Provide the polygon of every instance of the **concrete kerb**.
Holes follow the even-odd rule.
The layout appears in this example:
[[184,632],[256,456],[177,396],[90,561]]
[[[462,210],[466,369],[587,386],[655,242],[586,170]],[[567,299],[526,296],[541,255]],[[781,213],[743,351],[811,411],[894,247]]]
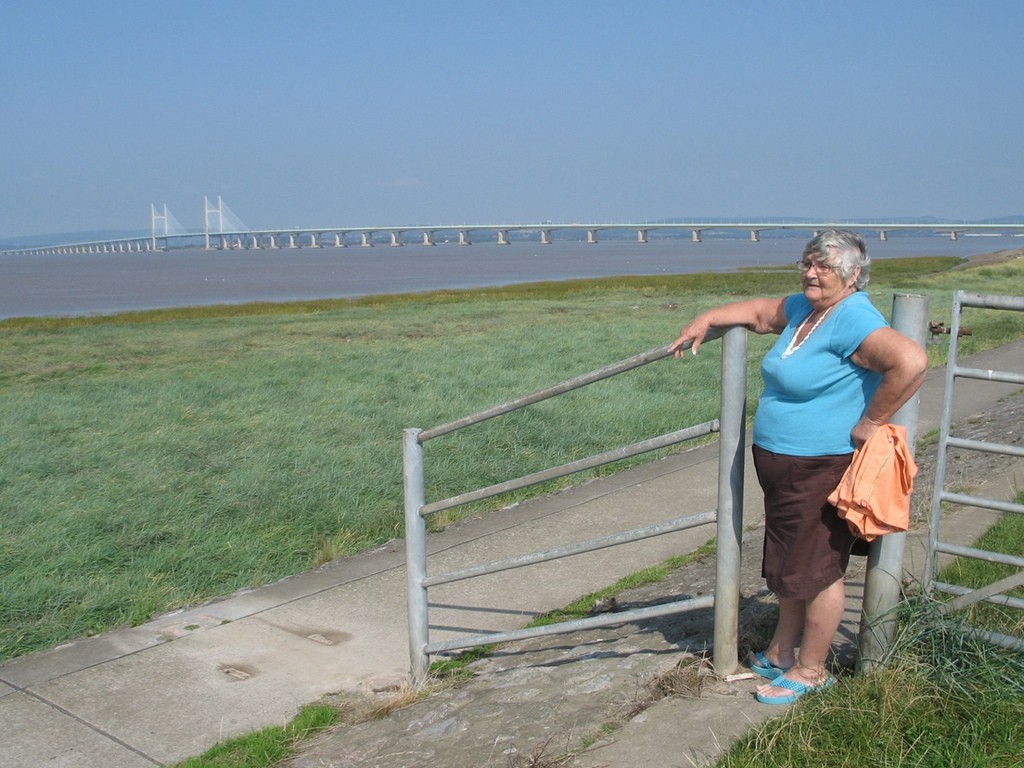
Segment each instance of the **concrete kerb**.
[[[408,676],[404,555],[398,541],[383,547],[265,587],[156,619],[144,625],[74,642],[0,665],[0,720],[9,726],[0,733],[0,753],[6,766],[146,766],[175,763],[224,739],[290,720],[300,706],[334,692],[380,689],[400,684]],[[710,447],[688,451],[482,518],[465,522],[429,538],[431,568],[447,569],[574,540],[579,529],[595,535],[716,507],[717,452]],[[433,638],[473,630],[513,630],[533,616],[558,607],[641,568],[699,547],[715,533],[703,528],[573,558],[553,572],[528,568],[439,589],[431,595]],[[954,421],[990,408],[1018,387],[987,382],[958,386]],[[938,427],[944,381],[936,371],[923,386],[918,436]],[[971,366],[1024,370],[1024,341],[972,357]],[[746,496],[751,514],[760,515],[754,472],[748,470]],[[908,560],[916,563],[914,548],[908,543]]]

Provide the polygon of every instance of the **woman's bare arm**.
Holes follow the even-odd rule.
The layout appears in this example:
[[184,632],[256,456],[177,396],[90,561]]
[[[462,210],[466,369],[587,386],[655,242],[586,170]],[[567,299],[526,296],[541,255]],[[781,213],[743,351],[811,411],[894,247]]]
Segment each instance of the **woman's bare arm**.
[[683,328],[678,337],[668,348],[678,359],[684,355],[686,342],[692,342],[691,351],[696,356],[700,346],[711,327],[744,326],[757,334],[780,333],[785,326],[786,320],[784,310],[785,298],[771,299],[755,299],[718,306],[695,317]]
[[882,380],[863,416],[851,432],[855,446],[859,447],[882,425],[888,422],[898,409],[912,397],[924,380],[927,370],[927,354],[920,346],[904,335],[889,327],[883,327],[868,335],[851,357],[852,361],[857,365],[882,374]]

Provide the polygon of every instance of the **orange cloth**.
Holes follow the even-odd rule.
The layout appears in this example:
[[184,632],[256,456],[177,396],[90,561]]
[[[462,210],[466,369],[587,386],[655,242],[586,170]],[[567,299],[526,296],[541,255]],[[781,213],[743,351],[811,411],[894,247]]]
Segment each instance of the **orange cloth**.
[[887,424],[882,426],[855,452],[850,466],[828,501],[838,508],[840,517],[846,520],[851,530],[861,538],[871,541],[879,535],[907,530],[909,526],[910,495],[913,489],[913,479],[917,472],[917,466],[906,442],[906,428]]

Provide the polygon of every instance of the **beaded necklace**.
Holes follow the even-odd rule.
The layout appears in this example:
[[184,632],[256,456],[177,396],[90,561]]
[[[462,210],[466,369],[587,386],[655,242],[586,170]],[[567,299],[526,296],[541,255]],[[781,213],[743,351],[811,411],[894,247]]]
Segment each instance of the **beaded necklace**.
[[795,343],[797,338],[814,313],[813,311],[803,320],[794,333],[781,357],[783,359],[787,358],[799,349],[817,329],[829,314],[835,305],[831,305],[825,310],[813,324],[808,332],[799,343]]

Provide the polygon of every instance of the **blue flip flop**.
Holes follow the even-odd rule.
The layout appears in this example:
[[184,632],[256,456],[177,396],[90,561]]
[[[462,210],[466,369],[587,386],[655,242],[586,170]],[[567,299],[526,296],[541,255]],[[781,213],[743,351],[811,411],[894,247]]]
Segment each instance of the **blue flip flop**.
[[771,682],[771,686],[791,691],[791,693],[781,696],[765,696],[756,692],[755,697],[759,702],[767,704],[790,704],[795,702],[801,697],[808,693],[827,688],[835,684],[835,677],[829,676],[819,684],[809,685],[780,676]]
[[769,680],[775,680],[791,668],[789,667],[780,667],[775,665],[768,660],[763,651],[754,652],[748,662],[751,671]]

